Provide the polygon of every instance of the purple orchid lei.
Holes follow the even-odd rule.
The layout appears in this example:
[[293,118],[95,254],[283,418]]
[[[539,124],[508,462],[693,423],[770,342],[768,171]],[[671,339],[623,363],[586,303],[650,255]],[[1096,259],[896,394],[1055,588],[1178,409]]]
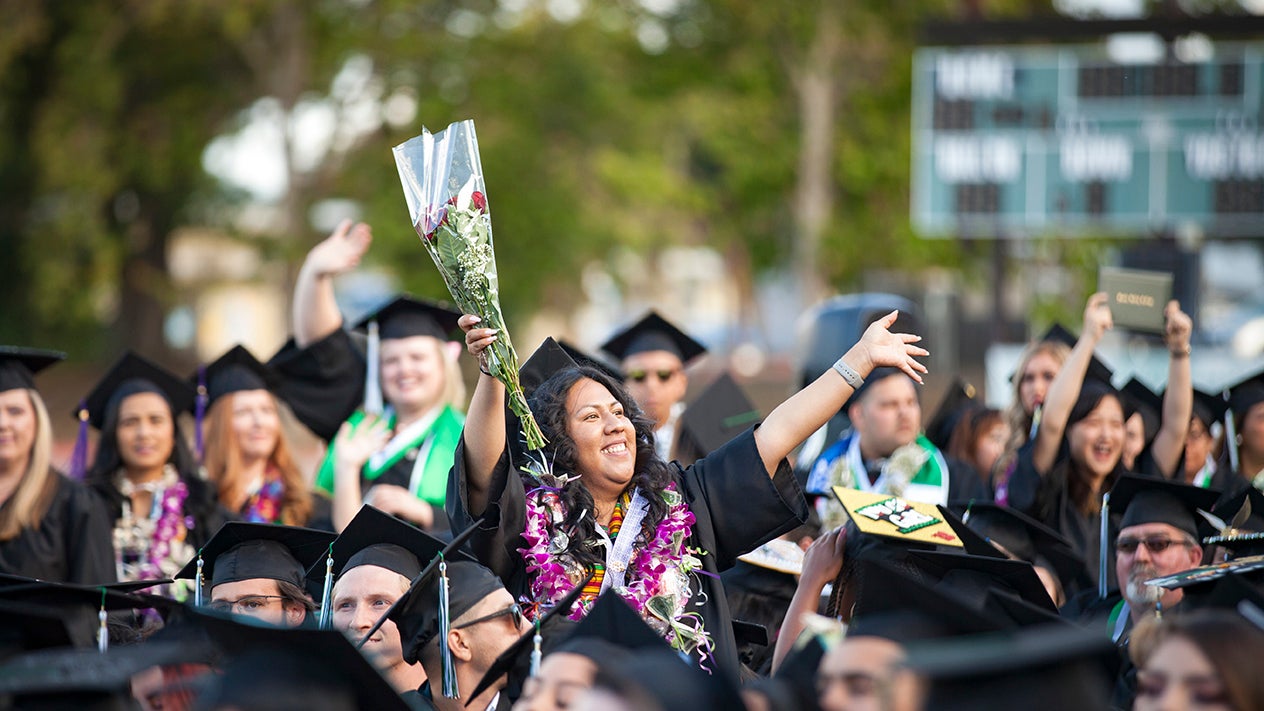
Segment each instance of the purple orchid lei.
[[[194,521],[184,510],[189,491],[186,483],[171,469],[165,472],[162,480],[150,486],[156,500],[149,517],[135,518],[127,506],[124,517],[115,526],[115,546],[120,580],[141,580],[171,578],[191,555],[192,548],[186,540],[188,531],[194,527]],[[165,587],[167,595],[182,601],[188,593],[181,580]],[[129,499],[135,488],[125,477],[119,477],[120,491]],[[124,558],[129,558],[135,562],[125,565]]]
[[[626,587],[614,589],[643,616],[646,622],[659,631],[673,648],[686,653],[696,650],[705,669],[714,645],[699,613],[686,611],[691,595],[690,576],[696,572],[703,572],[700,557],[705,552],[686,546],[696,519],[672,482],[659,494],[668,506],[668,511],[647,543],[639,547],[629,563]],[[530,579],[531,602],[540,610],[547,610],[583,579],[586,571],[567,554],[565,548],[566,534],[558,529],[566,514],[556,487],[542,486],[528,492],[526,499],[525,547],[517,549],[524,559]],[[587,614],[597,596],[585,594],[567,618],[578,621]]]

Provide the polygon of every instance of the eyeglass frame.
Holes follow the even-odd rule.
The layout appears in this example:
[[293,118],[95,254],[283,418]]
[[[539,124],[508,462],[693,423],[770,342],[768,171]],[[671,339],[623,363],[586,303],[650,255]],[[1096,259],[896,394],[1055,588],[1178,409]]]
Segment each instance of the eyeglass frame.
[[[236,600],[226,600],[212,601],[206,604],[206,607],[217,612],[234,612],[238,605],[247,600],[256,600],[263,599],[270,600],[275,599],[284,601],[288,598],[283,595],[259,595],[251,594],[249,595],[244,595]],[[234,613],[237,614],[245,614],[243,613]]]
[[1181,545],[1188,548],[1197,544],[1187,538],[1175,538],[1159,535],[1139,538],[1121,537],[1116,541],[1115,546],[1117,552],[1131,555],[1136,553],[1140,547],[1144,545],[1148,552],[1155,555],[1163,553],[1173,545]]
[[515,625],[515,629],[521,629],[523,623],[525,619],[525,615],[520,604],[516,602],[505,608],[481,617],[463,623],[459,625],[453,625],[451,629],[456,630],[463,629],[507,615],[512,615]]

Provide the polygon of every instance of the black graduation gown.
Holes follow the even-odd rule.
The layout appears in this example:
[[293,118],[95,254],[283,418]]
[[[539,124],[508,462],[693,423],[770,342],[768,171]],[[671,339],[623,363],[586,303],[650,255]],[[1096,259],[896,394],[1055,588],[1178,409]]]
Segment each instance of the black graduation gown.
[[[686,469],[672,462],[675,481],[696,519],[688,545],[707,551],[701,558],[706,575],[692,576],[690,610],[700,612],[714,643],[714,667],[738,679],[739,664],[730,613],[719,574],[735,565],[737,557],[804,523],[809,509],[788,461],[782,460],[772,478],[763,468],[752,428]],[[498,575],[514,598],[529,596],[529,582],[519,548],[524,545],[522,536],[525,526],[525,488],[515,466],[511,466],[510,454],[503,451],[494,471],[489,491],[488,517],[469,541],[471,548],[482,563]],[[458,447],[450,476],[446,507],[454,530],[462,530],[473,524],[479,512],[469,512],[463,440]]]
[[[0,573],[30,577],[48,581],[87,584],[111,583],[116,581],[111,521],[100,503],[84,485],[51,471],[54,490],[50,505],[37,528],[23,530],[16,538],[0,543]],[[3,505],[12,505],[12,498]]]
[[[431,688],[428,679],[419,689],[405,692],[400,696],[411,709],[417,711],[431,711],[436,709],[433,700]],[[507,696],[503,691],[498,698],[496,707],[497,711],[509,711],[512,705]],[[478,709],[473,711],[483,711]]]
[[353,342],[349,333],[340,327],[324,338],[300,349],[291,338],[267,363],[280,377],[271,390],[289,405],[298,419],[323,441],[331,441],[343,423],[363,401],[365,386],[365,360],[360,350]]
[[[1101,522],[1099,516],[1083,514],[1071,500],[1067,478],[1069,471],[1068,461],[1059,458],[1045,477],[1038,474],[1032,460],[1034,445],[1029,442],[1019,450],[1014,471],[1009,481],[1009,505],[1043,523],[1066,537],[1072,545],[1073,550],[1084,559],[1088,578],[1094,586],[1098,585],[1100,569]],[[1114,567],[1107,561],[1107,588],[1117,587]],[[1117,530],[1117,514],[1112,514],[1108,532],[1109,540],[1113,540]],[[1070,597],[1079,591],[1069,590],[1065,592]]]

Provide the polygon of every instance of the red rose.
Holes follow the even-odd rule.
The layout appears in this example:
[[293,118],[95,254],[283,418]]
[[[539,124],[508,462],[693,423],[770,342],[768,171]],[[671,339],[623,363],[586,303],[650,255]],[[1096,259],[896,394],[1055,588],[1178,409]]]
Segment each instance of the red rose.
[[472,200],[474,207],[480,211],[486,211],[487,207],[487,202],[484,194],[478,191],[472,192]]

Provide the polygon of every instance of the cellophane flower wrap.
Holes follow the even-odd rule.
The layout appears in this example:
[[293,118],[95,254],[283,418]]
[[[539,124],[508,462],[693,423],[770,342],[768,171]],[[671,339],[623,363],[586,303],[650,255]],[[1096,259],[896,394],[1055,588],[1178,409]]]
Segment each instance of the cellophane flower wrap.
[[463,312],[480,316],[482,327],[498,329],[498,339],[487,350],[489,372],[506,386],[509,406],[520,421],[527,450],[538,450],[546,444],[546,440],[529,408],[519,380],[519,361],[505,324],[500,305],[491,220],[474,123],[468,120],[452,124],[435,135],[424,128],[422,134],[394,148],[393,152],[413,225],[438,269],[454,301]]

